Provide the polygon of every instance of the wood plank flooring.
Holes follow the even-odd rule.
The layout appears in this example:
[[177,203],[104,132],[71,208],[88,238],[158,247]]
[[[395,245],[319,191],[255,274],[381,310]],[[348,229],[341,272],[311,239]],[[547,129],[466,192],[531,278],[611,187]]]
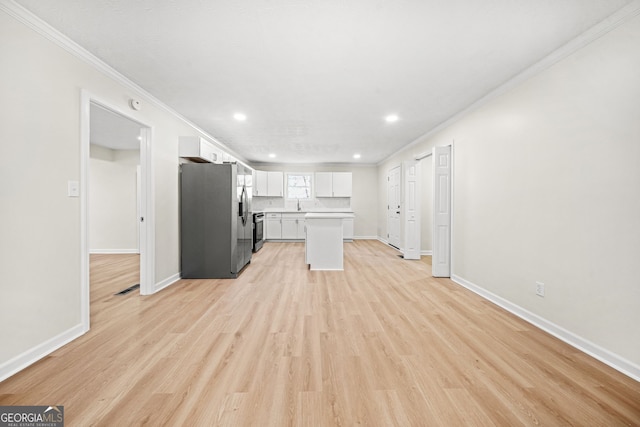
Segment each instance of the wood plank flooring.
[[129,425],[172,426],[521,426],[597,426],[640,425],[640,384],[509,314],[449,280],[430,278],[429,258],[409,262],[398,257],[396,251],[376,241],[357,241],[345,245],[345,272],[310,272],[304,264],[304,246],[300,243],[267,243],[237,280],[183,280],[155,295],[143,297],[136,291],[120,297],[113,294],[137,282],[137,256],[93,256],[91,270],[91,332],[0,384],[0,405],[64,404],[67,426],[125,426]]

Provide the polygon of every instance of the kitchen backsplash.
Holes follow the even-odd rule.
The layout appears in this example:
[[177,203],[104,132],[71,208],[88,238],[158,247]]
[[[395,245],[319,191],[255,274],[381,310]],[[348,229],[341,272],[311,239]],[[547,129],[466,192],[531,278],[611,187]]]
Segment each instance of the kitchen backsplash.
[[[257,211],[269,209],[297,210],[297,201],[293,200],[287,200],[281,197],[252,197],[252,210]],[[311,211],[315,209],[333,209],[350,208],[350,198],[322,198],[320,199],[314,199],[306,201],[300,201],[300,206],[302,211]]]

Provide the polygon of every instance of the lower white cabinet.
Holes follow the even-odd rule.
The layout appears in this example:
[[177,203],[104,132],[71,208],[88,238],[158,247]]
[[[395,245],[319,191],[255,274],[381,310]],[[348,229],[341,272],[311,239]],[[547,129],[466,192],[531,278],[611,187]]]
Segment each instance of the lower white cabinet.
[[282,215],[279,213],[267,213],[266,223],[265,240],[275,240],[282,239]]
[[304,231],[304,226],[305,222],[304,215],[306,214],[294,214],[282,213],[282,239],[293,240],[302,240],[305,238]]
[[296,239],[297,235],[297,225],[295,219],[283,218],[282,221],[282,232],[281,239]]
[[[305,224],[305,213],[286,213],[272,212],[265,214],[265,231],[264,235],[266,240],[305,240],[306,235]],[[354,218],[344,218],[342,223],[343,227],[343,240],[353,241],[354,233]]]

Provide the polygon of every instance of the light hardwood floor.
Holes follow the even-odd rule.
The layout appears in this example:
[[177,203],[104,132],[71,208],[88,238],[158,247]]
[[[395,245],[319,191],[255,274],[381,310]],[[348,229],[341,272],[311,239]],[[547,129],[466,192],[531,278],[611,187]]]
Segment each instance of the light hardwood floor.
[[237,280],[183,280],[153,296],[141,297],[137,291],[121,297],[112,294],[136,283],[138,266],[136,256],[92,256],[91,332],[0,384],[0,405],[64,404],[67,426],[187,425],[262,426],[473,426],[564,425],[597,426],[640,425],[640,384],[511,315],[449,280],[430,278],[429,257],[419,261],[403,261],[394,250],[376,241],[358,241],[345,245],[345,272],[308,272],[304,263],[304,246],[300,243],[267,243]]

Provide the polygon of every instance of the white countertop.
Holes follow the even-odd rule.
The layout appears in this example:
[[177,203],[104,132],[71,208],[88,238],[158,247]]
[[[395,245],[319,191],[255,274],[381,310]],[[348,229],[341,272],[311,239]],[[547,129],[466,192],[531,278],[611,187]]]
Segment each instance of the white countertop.
[[355,217],[353,213],[339,212],[310,212],[305,214],[305,219],[334,219],[351,218]]
[[295,209],[271,208],[267,208],[259,211],[255,211],[253,212],[276,213],[298,213],[302,214],[313,213],[353,213],[353,210],[349,208],[319,208],[315,209],[303,210],[299,211]]

